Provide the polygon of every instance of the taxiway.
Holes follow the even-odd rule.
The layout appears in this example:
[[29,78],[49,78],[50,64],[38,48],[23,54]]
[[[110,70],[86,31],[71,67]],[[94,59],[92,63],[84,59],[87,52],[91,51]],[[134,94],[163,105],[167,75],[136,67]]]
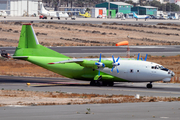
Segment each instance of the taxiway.
[[[115,56],[126,56],[127,54],[127,46],[122,46],[118,47],[114,46],[70,46],[68,47],[48,47],[51,49],[63,54],[67,56],[76,57],[80,57],[95,56],[99,56],[100,53],[105,56],[108,57],[112,55],[112,54]],[[147,54],[155,56],[172,56],[179,55],[180,53],[180,46],[176,45],[178,46],[173,45],[175,46],[129,46],[130,50],[130,55],[132,56],[137,55],[140,51],[141,55],[145,56]],[[14,54],[16,48],[14,47],[0,47],[0,50],[6,50],[7,53]]]
[[[4,76],[0,76],[0,89],[13,90],[21,89],[31,91],[58,91],[72,93],[85,93],[89,94],[93,93],[98,94],[114,94],[121,95],[119,94],[128,95],[134,95],[138,94],[141,96],[148,96],[175,97],[180,97],[180,84],[164,83],[153,83],[153,88],[151,89],[147,89],[146,86],[147,83],[133,83],[117,82],[113,87],[91,86],[89,85],[89,81],[81,81],[65,78],[48,78],[22,77]],[[27,86],[26,83],[31,83],[31,86]]]

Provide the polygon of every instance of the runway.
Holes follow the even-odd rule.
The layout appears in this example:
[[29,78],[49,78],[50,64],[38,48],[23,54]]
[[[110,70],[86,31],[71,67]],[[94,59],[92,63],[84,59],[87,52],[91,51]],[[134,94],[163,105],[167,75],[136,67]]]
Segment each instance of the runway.
[[[68,105],[46,106],[10,106],[0,107],[0,112],[1,120],[25,120],[23,119],[30,120],[34,119],[43,120],[50,120],[48,119],[55,120],[63,119],[71,120],[69,119],[78,120],[103,120],[112,119],[116,120],[120,118],[124,120],[134,119],[137,120],[143,119],[150,120],[154,119],[159,120],[165,119],[178,120],[179,118],[180,102],[150,102],[146,103],[129,103],[107,104],[95,104],[73,105]],[[44,78],[22,77],[0,76],[0,89],[11,90],[15,90],[20,89],[31,91],[59,91],[69,93],[84,93],[107,94],[111,95],[112,94],[118,94],[131,95],[140,94],[140,96],[151,96],[174,97],[179,97],[180,95],[179,90],[180,92],[180,84],[157,83],[153,83],[154,87],[152,89],[148,89],[145,87],[146,83],[116,83],[114,87],[107,87],[89,86],[89,82],[83,81],[79,81],[71,79],[63,78]],[[31,83],[31,87],[26,85],[27,81]],[[90,109],[89,114],[86,114],[87,108]]]
[[19,22],[30,23],[35,22],[33,23],[46,22],[65,23],[79,23],[77,24],[86,23],[96,24],[109,23],[113,23],[115,22],[119,24],[138,24],[151,25],[155,25],[159,23],[169,23],[176,24],[180,25],[180,21],[178,20],[163,20],[153,19],[149,19],[146,21],[143,19],[139,19],[141,20],[136,21],[136,19],[128,19],[124,20],[118,19],[105,19],[89,18],[76,18],[76,20],[71,20],[70,18],[67,20],[66,21],[63,17],[61,20],[59,20],[55,18],[52,21],[50,18],[46,19],[39,19],[39,17],[8,17],[6,18],[0,17],[0,21],[15,22]]
[[[76,57],[80,57],[95,56],[99,56],[100,52],[101,54],[107,57],[109,57],[113,54],[115,56],[126,56],[127,54],[127,46],[119,46],[121,47],[113,46],[70,46],[68,47],[48,47],[51,49],[63,54],[67,56]],[[145,56],[147,54],[155,56],[172,56],[179,55],[180,53],[180,46],[129,46],[130,50],[130,55],[132,56],[137,55],[140,51],[141,55]],[[11,54],[14,54],[15,50],[15,47],[0,47],[0,50],[4,49],[7,52]]]
[[[86,93],[91,94],[89,93],[104,94],[115,94],[120,95],[118,94],[129,95],[133,95],[140,94],[140,96],[150,96],[175,97],[179,97],[180,95],[180,84],[164,83],[153,83],[153,88],[151,89],[147,89],[146,86],[147,83],[131,83],[117,82],[113,87],[95,86],[90,86],[88,81],[81,81],[65,78],[44,78],[24,77],[20,77],[4,76],[0,76],[0,89],[9,89],[13,90],[22,89],[30,91],[57,91],[73,93]],[[27,86],[26,83],[31,83],[31,86]]]
[[[180,102],[159,102],[153,103],[149,102],[151,103],[131,103],[109,104],[100,104],[78,105],[74,105],[42,106],[18,107],[19,106],[13,107],[0,107],[0,112],[1,120],[54,120],[111,120],[132,120],[130,119],[137,120],[179,120]],[[89,114],[86,114],[87,110],[88,107],[90,110]]]

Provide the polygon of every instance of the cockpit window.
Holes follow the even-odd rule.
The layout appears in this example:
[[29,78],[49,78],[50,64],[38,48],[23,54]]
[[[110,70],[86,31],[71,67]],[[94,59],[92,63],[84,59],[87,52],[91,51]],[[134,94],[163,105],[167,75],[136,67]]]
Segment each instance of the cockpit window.
[[164,71],[168,71],[168,69],[163,67],[164,66],[156,65],[155,66],[151,66],[151,69],[159,69]]

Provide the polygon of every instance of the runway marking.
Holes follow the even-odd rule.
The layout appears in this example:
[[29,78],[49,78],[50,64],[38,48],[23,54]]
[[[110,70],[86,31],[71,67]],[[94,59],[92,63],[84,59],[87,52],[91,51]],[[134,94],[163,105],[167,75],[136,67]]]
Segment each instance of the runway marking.
[[83,50],[89,50],[87,51],[92,50],[126,50],[128,49],[124,49],[118,48],[120,49],[80,49]]
[[62,82],[58,82],[56,83],[48,83],[50,84],[46,83],[45,84],[41,83],[31,83],[33,84],[37,84],[35,85],[29,85],[33,87],[42,86],[55,86],[68,85],[89,85],[89,83],[70,83]]
[[7,107],[27,107],[29,106],[21,105],[7,105]]

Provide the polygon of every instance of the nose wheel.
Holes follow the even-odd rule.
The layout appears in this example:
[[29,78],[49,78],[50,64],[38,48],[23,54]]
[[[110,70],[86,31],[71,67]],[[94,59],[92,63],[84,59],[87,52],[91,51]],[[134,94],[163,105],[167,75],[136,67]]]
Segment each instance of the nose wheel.
[[148,88],[152,88],[153,86],[151,81],[149,84],[148,83],[146,87]]

